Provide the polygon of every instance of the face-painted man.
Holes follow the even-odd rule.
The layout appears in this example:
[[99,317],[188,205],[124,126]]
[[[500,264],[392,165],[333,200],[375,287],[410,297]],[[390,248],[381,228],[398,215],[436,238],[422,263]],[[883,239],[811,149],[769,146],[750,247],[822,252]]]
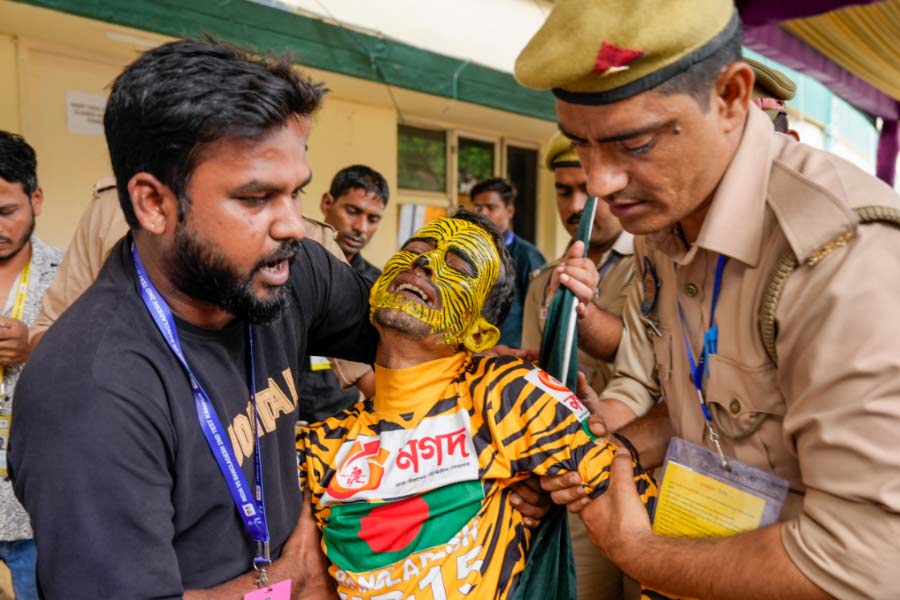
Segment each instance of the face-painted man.
[[[376,325],[389,328],[415,339],[434,343],[445,352],[454,353],[461,345],[473,352],[485,350],[496,344],[499,338],[498,328],[482,314],[489,295],[498,281],[501,269],[500,255],[484,228],[460,218],[437,220],[426,226],[405,244],[386,264],[383,274],[372,288],[370,303],[372,317]],[[511,268],[508,263],[504,267],[505,277],[498,295],[507,284]],[[496,309],[496,320],[501,320],[501,306]]]
[[[523,84],[555,93],[560,127],[573,142],[588,177],[587,190],[607,203],[627,231],[638,234],[635,246],[644,298],[630,298],[624,313],[636,324],[626,335],[650,335],[663,403],[624,429],[648,464],[661,464],[672,435],[709,450],[715,464],[740,462],[765,472],[789,490],[777,523],[761,526],[758,518],[739,536],[699,540],[661,535],[650,527],[627,479],[617,489],[616,502],[592,502],[582,515],[596,545],[620,567],[643,582],[686,597],[889,597],[900,587],[899,552],[894,541],[900,534],[900,488],[885,489],[884,481],[900,481],[896,430],[900,427],[900,338],[883,315],[893,315],[900,290],[900,256],[896,251],[900,201],[892,189],[843,160],[776,134],[768,116],[752,104],[754,72],[741,58],[741,22],[732,0],[667,1],[558,0],[547,20],[518,57],[515,74]],[[578,491],[556,494],[559,501],[571,500]],[[638,385],[648,396],[658,391]]]
[[[486,219],[463,212],[434,221],[417,232],[387,263],[371,294],[372,318],[380,334],[375,370],[375,396],[343,414],[303,429],[298,438],[301,482],[312,494],[314,510],[339,593],[351,596],[373,592],[417,599],[472,597],[487,589],[492,598],[508,599],[519,585],[532,539],[525,516],[509,507],[510,486],[529,473],[580,471],[592,495],[603,494],[614,447],[607,442],[596,444],[583,432],[581,421],[588,413],[574,395],[544,372],[515,357],[490,358],[472,353],[490,348],[499,337],[497,326],[511,303],[512,268],[500,234]],[[655,493],[653,482],[637,467],[635,477],[648,502]],[[544,582],[546,598],[552,598],[557,582]],[[582,471],[590,463],[595,471]]]

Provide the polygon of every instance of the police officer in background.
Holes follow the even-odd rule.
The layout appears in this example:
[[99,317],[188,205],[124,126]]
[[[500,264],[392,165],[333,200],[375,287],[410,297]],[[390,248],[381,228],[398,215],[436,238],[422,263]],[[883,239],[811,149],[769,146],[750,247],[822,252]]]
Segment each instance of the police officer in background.
[[[582,303],[584,312],[578,320],[579,370],[585,373],[587,384],[600,395],[612,377],[612,359],[623,333],[622,314],[635,272],[632,235],[624,231],[605,203],[599,203],[596,208],[587,256],[594,280],[585,285],[569,283],[569,287]],[[588,199],[587,176],[569,139],[558,132],[551,141],[545,160],[545,167],[553,173],[558,213],[565,228],[574,239]],[[569,518],[575,564],[579,600],[615,600],[623,597],[623,579],[619,570],[593,548],[583,525],[576,515],[570,513]],[[528,349],[539,349],[549,306],[552,275],[556,269],[572,274],[571,245],[565,256],[545,267],[530,283],[524,305],[522,347]],[[610,391],[595,408],[610,427],[616,428],[647,412],[652,407],[652,400],[645,395],[627,393],[629,386],[640,385],[634,382],[623,382],[624,393]],[[638,596],[637,587],[626,583],[633,591],[633,598]],[[577,256],[584,251],[578,242]]]
[[[543,482],[559,501],[580,512],[595,545],[627,574],[652,587],[687,597],[767,598],[892,597],[900,587],[900,483],[900,344],[895,307],[900,290],[900,256],[897,252],[900,200],[891,188],[845,161],[775,134],[770,119],[752,103],[754,72],[741,58],[741,25],[731,0],[639,1],[625,8],[611,0],[558,0],[545,23],[517,59],[516,76],[527,86],[554,91],[561,130],[572,140],[588,176],[588,191],[606,201],[625,229],[635,234],[644,298],[626,305],[626,321],[641,322],[652,341],[664,401],[648,414],[619,430],[633,445],[645,467],[660,466],[673,435],[700,446],[736,471],[755,466],[770,478],[786,481],[789,491],[777,522],[728,537],[668,537],[655,533],[631,482],[627,460],[614,461],[610,494],[587,504],[569,476]],[[605,433],[602,424],[594,422],[594,433]]]

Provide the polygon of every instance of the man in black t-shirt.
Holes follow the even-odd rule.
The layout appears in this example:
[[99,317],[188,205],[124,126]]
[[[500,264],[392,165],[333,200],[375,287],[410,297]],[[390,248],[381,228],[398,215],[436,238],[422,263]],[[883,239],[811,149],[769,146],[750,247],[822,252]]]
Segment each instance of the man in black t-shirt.
[[[324,89],[297,75],[288,62],[256,58],[211,42],[177,41],[151,50],[128,67],[114,83],[103,119],[120,200],[130,231],[112,251],[96,282],[57,321],[34,352],[17,388],[10,460],[17,494],[32,516],[38,550],[38,582],[45,598],[240,598],[257,588],[251,565],[265,567],[271,583],[288,580],[303,598],[334,598],[334,591],[323,577],[317,536],[297,487],[294,441],[300,366],[308,353],[371,362],[377,335],[368,323],[367,283],[314,242],[304,241],[299,194],[311,176],[305,152],[311,121]],[[163,333],[174,330],[187,364],[207,398],[193,392],[190,377]],[[264,545],[256,544],[263,506],[270,535],[271,565],[265,563]],[[256,458],[261,465],[263,505],[251,499],[257,482]],[[217,414],[220,425],[203,415]]]

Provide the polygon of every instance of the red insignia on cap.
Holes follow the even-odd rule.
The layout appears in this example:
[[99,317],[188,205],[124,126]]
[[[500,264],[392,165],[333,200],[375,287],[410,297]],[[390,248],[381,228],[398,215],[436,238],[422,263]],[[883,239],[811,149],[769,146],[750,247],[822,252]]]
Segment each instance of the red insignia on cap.
[[604,41],[599,50],[592,72],[607,75],[628,69],[627,64],[642,56],[646,52],[643,50],[635,50],[622,48]]

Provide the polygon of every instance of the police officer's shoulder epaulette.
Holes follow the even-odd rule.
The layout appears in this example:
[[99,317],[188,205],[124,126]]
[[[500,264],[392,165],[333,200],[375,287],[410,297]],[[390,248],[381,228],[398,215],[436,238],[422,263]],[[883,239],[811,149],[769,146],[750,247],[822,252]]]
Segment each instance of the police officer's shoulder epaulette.
[[[318,241],[324,238],[327,233],[332,239],[336,238],[337,232],[331,225],[311,218],[304,215],[302,218],[304,219],[307,236]],[[321,238],[317,237],[321,234]]]
[[773,164],[770,176],[770,188],[777,188],[780,193],[768,195],[768,202],[793,253],[799,262],[817,261],[840,244],[846,244],[852,236],[860,219],[843,198],[820,182],[814,182],[792,167],[776,160]]
[[92,194],[92,198],[96,199],[101,193],[116,189],[116,181],[114,177],[105,177],[96,181],[93,187]]
[[777,365],[776,337],[777,333],[776,313],[780,297],[791,274],[802,265],[813,267],[834,251],[849,244],[858,226],[873,223],[887,223],[900,227],[900,205],[886,205],[854,206],[822,185],[814,183],[775,160],[769,182],[777,184],[781,193],[769,199],[769,203],[792,250],[779,258],[765,288],[758,311],[760,336],[769,357]]

